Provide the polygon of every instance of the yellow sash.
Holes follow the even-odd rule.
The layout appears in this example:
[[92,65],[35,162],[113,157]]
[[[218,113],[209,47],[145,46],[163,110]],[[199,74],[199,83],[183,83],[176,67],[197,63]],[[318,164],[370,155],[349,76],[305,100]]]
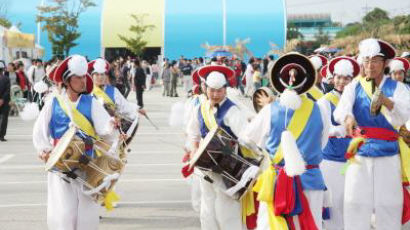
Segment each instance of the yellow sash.
[[[276,172],[271,161],[271,166],[260,175],[253,189],[255,192],[259,192],[257,198],[259,201],[266,202],[268,208],[269,222],[271,230],[282,229],[288,230],[286,221],[284,217],[280,216],[276,216],[274,213],[274,205],[273,201],[274,191],[274,186],[276,178]],[[300,136],[304,130],[311,115],[314,107],[314,103],[304,95],[301,96],[302,102],[302,106],[297,110],[294,113],[287,128],[297,140]],[[280,144],[273,158],[273,164],[279,164],[283,159],[283,153],[282,148]]]
[[[73,121],[78,127],[79,128],[89,136],[93,137],[94,139],[98,139],[95,130],[93,126],[87,118],[81,113],[77,110],[73,103],[70,103],[70,108],[72,116]],[[56,96],[58,102],[60,106],[66,114],[68,116],[70,115],[67,105],[62,98],[60,94]]]
[[[408,182],[410,178],[410,150],[409,146],[405,143],[403,137],[400,136],[398,140],[401,159],[402,174],[402,178],[403,182]],[[371,82],[368,81],[363,77],[360,78],[360,83],[365,92],[370,99],[372,98],[372,91]],[[381,114],[386,117],[386,109],[383,105],[381,109]],[[399,128],[392,125],[398,132]]]
[[330,102],[336,107],[339,101],[339,97],[334,94],[330,92],[326,94],[324,95],[326,96],[324,96],[326,100],[328,100]]
[[308,92],[316,101],[320,99],[320,98],[325,95],[323,93],[315,84]]
[[98,98],[102,98],[104,102],[105,103],[110,105],[111,106],[115,106],[115,104],[110,97],[106,94],[104,90],[103,90],[99,87],[95,85],[94,86],[92,93],[93,94]]
[[[314,102],[310,100],[304,95],[301,96],[302,102],[302,104],[300,108],[295,111],[291,119],[287,128],[292,134],[296,140],[298,139],[304,130],[313,110],[314,104]],[[283,155],[282,148],[281,144],[280,144],[273,158],[273,163],[275,164],[279,164],[283,159]]]
[[210,104],[209,100],[206,100],[201,103],[200,110],[201,108],[201,113],[203,117],[206,127],[210,130],[217,127],[217,123]]

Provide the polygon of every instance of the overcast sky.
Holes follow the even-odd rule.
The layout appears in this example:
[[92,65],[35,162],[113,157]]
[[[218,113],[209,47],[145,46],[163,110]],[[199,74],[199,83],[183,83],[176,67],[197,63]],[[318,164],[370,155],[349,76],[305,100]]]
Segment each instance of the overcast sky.
[[383,9],[389,12],[389,17],[395,16],[401,14],[410,14],[410,0],[286,0],[287,10],[287,14],[319,13],[330,13],[333,21],[337,22],[341,22],[345,24],[352,22],[359,21],[365,15],[366,9],[366,5],[370,8],[367,10],[372,10],[375,6]]

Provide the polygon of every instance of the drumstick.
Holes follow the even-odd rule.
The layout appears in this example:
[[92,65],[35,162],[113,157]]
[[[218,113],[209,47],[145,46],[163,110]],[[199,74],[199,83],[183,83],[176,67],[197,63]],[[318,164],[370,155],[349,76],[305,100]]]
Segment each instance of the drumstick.
[[149,115],[144,114],[144,116],[156,130],[160,130],[159,129],[151,120],[148,116]]

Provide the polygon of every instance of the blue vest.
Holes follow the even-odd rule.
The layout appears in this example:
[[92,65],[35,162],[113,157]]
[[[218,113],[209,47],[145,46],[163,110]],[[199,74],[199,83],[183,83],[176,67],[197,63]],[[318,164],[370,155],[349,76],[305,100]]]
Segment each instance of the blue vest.
[[[54,139],[60,139],[68,129],[69,127],[70,119],[66,114],[59,104],[57,98],[54,98],[52,104],[52,114],[49,126],[51,137]],[[92,123],[91,108],[92,110],[92,96],[88,95],[81,95],[80,100],[77,105],[77,110],[82,114]]]
[[[376,116],[370,116],[370,105],[371,101],[370,99],[359,82],[355,89],[356,96],[355,101],[353,107],[353,113],[355,118],[357,122],[359,127],[365,127],[382,128],[397,132],[381,113]],[[393,155],[398,154],[399,150],[398,141],[391,141],[372,139],[366,139],[365,144],[360,147],[357,154],[361,156],[370,157],[392,156]],[[397,86],[397,82],[388,77],[385,81],[381,89],[383,93],[386,97],[392,97]]]
[[[329,138],[328,142],[326,146],[323,151],[323,157],[324,159],[338,162],[346,162],[345,155],[346,152],[352,138],[348,138],[342,137],[340,138]],[[340,125],[334,119],[333,113],[334,113],[336,107],[330,102],[331,112],[331,119],[332,125],[336,126]]]
[[[220,106],[215,115],[216,123],[217,121],[218,126],[225,130],[231,136],[236,139],[237,138],[229,127],[225,125],[223,120],[226,114],[231,107],[236,105],[232,102],[232,101],[227,98],[224,103]],[[209,130],[205,123],[204,119],[201,112],[201,107],[199,107],[198,114],[198,120],[199,118],[201,137],[203,138],[208,134]]]
[[114,103],[115,105],[115,97],[114,95],[115,89],[116,88],[110,85],[107,85],[104,90],[105,92],[110,98]]
[[[323,128],[322,120],[320,110],[316,103],[315,103],[310,117],[303,132],[296,141],[297,146],[301,153],[303,158],[307,165],[319,165],[322,160],[321,140]],[[274,155],[281,141],[281,135],[284,130],[286,112],[286,108],[280,105],[278,101],[271,104],[271,129],[266,144],[267,151],[272,155]],[[319,168],[314,168],[312,169],[308,169],[305,173],[300,176],[303,188],[307,190],[323,190],[326,188],[322,174]],[[287,118],[288,125],[294,113],[294,110],[288,109]]]

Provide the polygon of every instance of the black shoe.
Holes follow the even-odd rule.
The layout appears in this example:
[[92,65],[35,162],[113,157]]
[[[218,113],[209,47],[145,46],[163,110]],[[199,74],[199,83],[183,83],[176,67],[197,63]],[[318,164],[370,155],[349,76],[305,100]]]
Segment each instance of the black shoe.
[[1,138],[0,139],[1,142],[6,142],[7,140],[3,137]]

